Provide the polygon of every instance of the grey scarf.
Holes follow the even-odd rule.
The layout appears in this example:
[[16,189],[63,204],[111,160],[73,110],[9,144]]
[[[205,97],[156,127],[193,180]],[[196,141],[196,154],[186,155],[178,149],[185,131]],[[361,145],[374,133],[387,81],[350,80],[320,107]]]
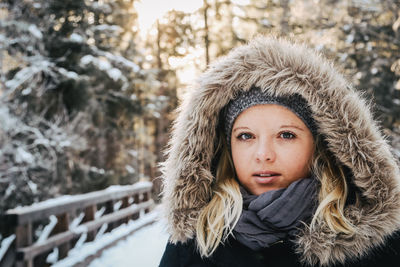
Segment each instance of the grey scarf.
[[241,188],[243,199],[243,210],[239,220],[233,231],[235,238],[241,243],[254,250],[260,250],[267,247],[280,240],[287,239],[295,235],[302,223],[310,219],[316,206],[316,188],[317,182],[315,178],[311,177],[298,180],[290,184],[288,188],[280,189],[266,192],[258,196],[249,194],[244,188]]

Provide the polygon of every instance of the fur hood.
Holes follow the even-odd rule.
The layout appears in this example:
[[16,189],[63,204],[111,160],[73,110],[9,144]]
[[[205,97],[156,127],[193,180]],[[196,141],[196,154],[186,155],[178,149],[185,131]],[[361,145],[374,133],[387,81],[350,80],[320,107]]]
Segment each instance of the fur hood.
[[258,37],[245,46],[234,49],[226,56],[213,63],[187,94],[178,110],[178,115],[173,126],[166,159],[161,168],[164,185],[163,192],[163,202],[171,242],[184,242],[194,237],[196,221],[201,210],[210,200],[213,194],[212,189],[214,178],[211,168],[213,160],[219,114],[222,108],[242,90],[247,91],[254,85],[275,96],[297,93],[303,96],[309,103],[320,134],[324,135],[329,149],[339,162],[352,171],[352,180],[361,198],[357,203],[345,206],[345,214],[357,229],[351,237],[332,232],[325,222],[319,222],[313,232],[304,230],[296,241],[298,250],[304,263],[324,265],[343,261],[347,258],[363,256],[371,248],[378,246],[392,233],[400,227],[400,217],[399,168],[370,111],[370,107],[335,68],[332,64],[315,52],[304,45],[296,44],[278,38]]

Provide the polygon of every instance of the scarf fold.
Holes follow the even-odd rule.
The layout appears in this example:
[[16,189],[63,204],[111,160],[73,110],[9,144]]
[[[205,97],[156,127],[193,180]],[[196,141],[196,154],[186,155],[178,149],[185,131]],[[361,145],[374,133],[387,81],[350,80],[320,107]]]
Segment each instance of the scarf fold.
[[243,210],[238,222],[233,230],[234,235],[237,240],[244,245],[252,249],[257,251],[270,246],[277,241],[293,237],[297,232],[302,223],[310,219],[315,210],[316,204],[316,193],[317,181],[314,177],[297,180],[285,188],[266,192],[258,196],[249,194],[244,188],[240,188],[243,198]]

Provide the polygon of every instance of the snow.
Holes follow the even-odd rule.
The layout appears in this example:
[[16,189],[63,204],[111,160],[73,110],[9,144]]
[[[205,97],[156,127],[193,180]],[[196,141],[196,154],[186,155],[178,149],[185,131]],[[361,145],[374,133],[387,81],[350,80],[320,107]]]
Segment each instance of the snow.
[[100,12],[108,14],[112,12],[113,9],[112,8],[110,5],[106,4],[103,1],[99,3],[97,2],[93,2],[93,4],[91,5],[93,9],[100,11]]
[[[69,202],[79,199],[83,196],[81,195],[77,195],[73,196],[69,195],[64,195],[59,197],[32,204],[31,206],[17,207],[11,210],[13,211],[22,213],[27,211],[31,211],[33,209],[45,209],[49,207],[64,205]],[[105,189],[106,192],[113,192],[128,188],[131,189],[142,189],[147,188],[153,184],[148,181],[141,181],[131,185],[112,185]],[[8,187],[11,189],[7,189],[6,194],[11,192],[17,188],[12,184]],[[14,186],[13,189],[9,187]]]
[[114,59],[115,61],[116,57],[110,53],[104,54],[105,56],[106,57],[96,58],[90,55],[86,55],[82,57],[80,61],[83,66],[85,66],[91,63],[97,67],[101,70],[105,71],[109,77],[115,81],[122,80],[124,80],[122,73],[118,68],[114,68],[110,62],[110,60]]
[[354,34],[349,34],[347,37],[345,42],[348,44],[349,44],[353,43],[354,39]]
[[13,211],[22,212],[31,210],[33,208],[43,209],[57,205],[61,205],[69,201],[74,197],[69,195],[68,195],[64,195],[56,198],[46,200],[41,202],[35,203],[29,206],[20,207],[16,207]]
[[104,206],[102,207],[101,208],[101,209],[96,211],[95,214],[94,218],[97,219],[101,217],[104,213],[106,209]]
[[81,226],[78,226],[72,229],[70,229],[71,231],[77,234],[87,234],[88,230],[88,227],[84,225],[79,225]]
[[342,25],[344,26],[342,27],[344,31],[349,31],[351,29],[351,25],[349,24],[344,24],[346,25]]
[[106,223],[104,223],[100,228],[97,233],[95,237],[95,240],[99,240],[104,234],[108,227],[108,224]]
[[56,216],[52,215],[49,217],[50,221],[49,224],[46,225],[39,237],[37,241],[38,244],[45,242],[56,225],[58,221]]
[[82,43],[84,40],[84,38],[80,35],[76,33],[72,33],[69,38],[70,41],[78,43]]
[[10,88],[9,93],[9,94],[24,83],[31,79],[38,73],[42,71],[47,69],[51,69],[54,65],[54,64],[42,58],[38,57],[32,57],[30,58],[32,66],[26,67],[23,68],[15,74],[12,80],[9,80],[5,82],[6,87]]
[[[148,187],[152,185],[152,183],[148,181],[140,181],[136,183],[131,187],[136,188],[140,188],[140,189]],[[104,190],[111,191],[116,191],[120,190],[120,189],[125,187],[126,186],[117,185],[113,185]]]
[[71,223],[70,222],[69,229],[73,229],[77,228],[82,221],[85,216],[86,215],[82,212],[78,215],[80,216],[75,217]]
[[38,188],[37,184],[30,180],[29,181],[28,179],[27,184],[30,189],[32,193],[36,194],[38,192]]
[[[152,231],[142,232],[147,228],[134,232],[125,242],[121,241],[109,249],[104,251],[103,255],[108,251],[109,251],[116,247],[118,248],[127,241],[135,243],[138,248],[134,248],[130,247],[121,253],[125,256],[120,255],[113,259],[102,260],[103,256],[99,259],[96,259],[90,266],[94,267],[97,266],[149,266],[157,266],[155,262],[156,260],[158,265],[159,259],[167,241],[167,236],[165,235],[160,238],[160,231]],[[72,266],[82,261],[89,256],[97,253],[102,248],[125,236],[129,233],[144,226],[156,220],[158,213],[157,211],[153,211],[145,215],[134,221],[130,221],[128,224],[124,224],[110,232],[97,237],[94,241],[82,244],[78,247],[76,247],[69,252],[68,257],[57,262],[51,266],[55,267]],[[125,263],[127,257],[135,254],[136,259],[131,259]],[[149,264],[142,264],[146,260],[152,260],[153,262]],[[150,238],[151,232],[153,232],[152,238]],[[131,239],[137,239],[135,241]]]
[[22,68],[22,69],[16,73],[12,80],[10,80],[6,81],[5,85],[12,90],[14,90],[14,88],[16,88],[21,84],[32,77],[34,73],[33,69],[31,67]]
[[130,165],[126,165],[125,168],[130,174],[131,174],[135,173],[135,169],[131,166]]
[[55,248],[54,248],[52,252],[47,256],[46,261],[48,263],[52,264],[56,262],[57,262],[59,254],[59,251],[57,247]]
[[114,203],[113,207],[113,211],[118,211],[122,205],[122,201],[121,200],[119,201],[115,203]]
[[87,234],[86,232],[82,234],[76,243],[74,249],[79,249],[83,245],[87,238]]
[[32,24],[31,24],[28,29],[31,34],[35,37],[39,39],[42,39],[43,37],[43,35],[36,25]]
[[32,92],[32,88],[30,87],[25,88],[22,92],[21,91],[22,95],[28,95]]
[[94,166],[92,166],[91,168],[90,166],[90,171],[95,172],[101,174],[105,174],[105,170],[101,168],[98,168]]
[[159,221],[134,233],[126,239],[119,242],[114,246],[104,251],[101,256],[93,261],[89,266],[90,267],[139,266],[150,267],[154,267],[158,266],[165,248],[168,238],[168,234],[166,233],[163,221]]
[[2,240],[2,241],[0,245],[0,262],[8,250],[10,246],[16,237],[14,233],[13,235],[10,236]]
[[112,68],[108,70],[107,73],[111,79],[112,78],[114,81],[118,81],[122,77],[122,73],[119,69],[115,68]]
[[5,193],[5,197],[3,198],[6,198],[12,194],[12,193],[16,188],[17,187],[13,184],[10,184],[7,188]]
[[83,56],[80,60],[81,64],[86,65],[90,63],[94,60],[94,57],[91,55],[87,55]]
[[21,147],[18,147],[15,156],[15,162],[17,163],[21,163],[25,162],[29,164],[30,164],[34,163],[35,159],[33,155],[25,150]]
[[111,25],[103,24],[101,25],[97,25],[93,27],[93,30],[102,31],[121,32],[124,30],[122,28],[117,25]]
[[68,78],[73,80],[77,80],[79,77],[79,75],[75,72],[66,70],[66,69],[60,67],[59,70],[58,68],[59,73]]
[[343,62],[347,59],[348,55],[349,54],[343,53],[341,54],[340,55],[340,61]]
[[135,158],[136,157],[138,156],[138,151],[136,150],[130,149],[132,150],[128,150],[128,154]]
[[108,52],[104,53],[104,54],[109,60],[114,61],[125,66],[126,67],[131,68],[134,72],[138,72],[140,71],[140,67],[138,65],[122,56],[112,54]]
[[107,59],[103,58],[100,58],[97,62],[97,64],[100,70],[108,70],[112,68],[110,67],[112,67],[110,63]]
[[0,124],[3,131],[7,132],[14,128],[18,125],[18,121],[17,118],[11,115],[7,106],[5,105],[0,105]]
[[[97,58],[91,55],[87,55],[83,56],[80,60],[80,63],[84,66],[85,66],[91,63],[96,66],[100,69],[106,71],[111,69],[112,67],[110,61],[114,63],[115,64],[119,64],[126,68],[132,69],[133,72],[138,72],[141,70],[139,66],[133,62],[120,55],[115,55],[109,52],[105,52],[101,50],[100,50],[94,46],[91,46],[91,50],[92,49],[94,53],[103,58]],[[110,73],[112,74],[108,73],[109,76],[114,79],[115,77],[111,75],[119,75],[114,73],[112,73],[116,71],[114,70]]]

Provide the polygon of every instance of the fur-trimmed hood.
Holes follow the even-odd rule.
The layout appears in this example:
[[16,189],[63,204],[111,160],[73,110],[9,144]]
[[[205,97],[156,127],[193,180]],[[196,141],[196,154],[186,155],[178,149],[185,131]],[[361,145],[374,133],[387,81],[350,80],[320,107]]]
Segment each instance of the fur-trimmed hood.
[[366,102],[349,84],[333,65],[314,51],[303,45],[295,44],[278,38],[258,37],[248,44],[235,49],[211,65],[189,92],[178,109],[178,116],[174,123],[167,153],[167,159],[162,165],[164,211],[168,221],[168,228],[172,242],[185,241],[194,237],[196,221],[201,210],[211,200],[214,177],[211,170],[216,140],[216,132],[219,114],[222,108],[241,91],[249,90],[252,86],[256,86],[275,96],[297,93],[304,97],[309,103],[320,134],[324,135],[328,148],[337,159],[352,172],[352,182],[358,189],[361,200],[345,207],[345,215],[356,228],[355,233],[350,237],[335,233],[323,222],[318,223],[313,232],[304,230],[297,240],[298,251],[307,264],[328,264],[336,262],[343,262],[345,258],[363,256],[369,249],[382,244],[385,238],[400,227],[400,196],[399,185],[400,177],[399,168],[392,154],[389,146],[383,138]]

